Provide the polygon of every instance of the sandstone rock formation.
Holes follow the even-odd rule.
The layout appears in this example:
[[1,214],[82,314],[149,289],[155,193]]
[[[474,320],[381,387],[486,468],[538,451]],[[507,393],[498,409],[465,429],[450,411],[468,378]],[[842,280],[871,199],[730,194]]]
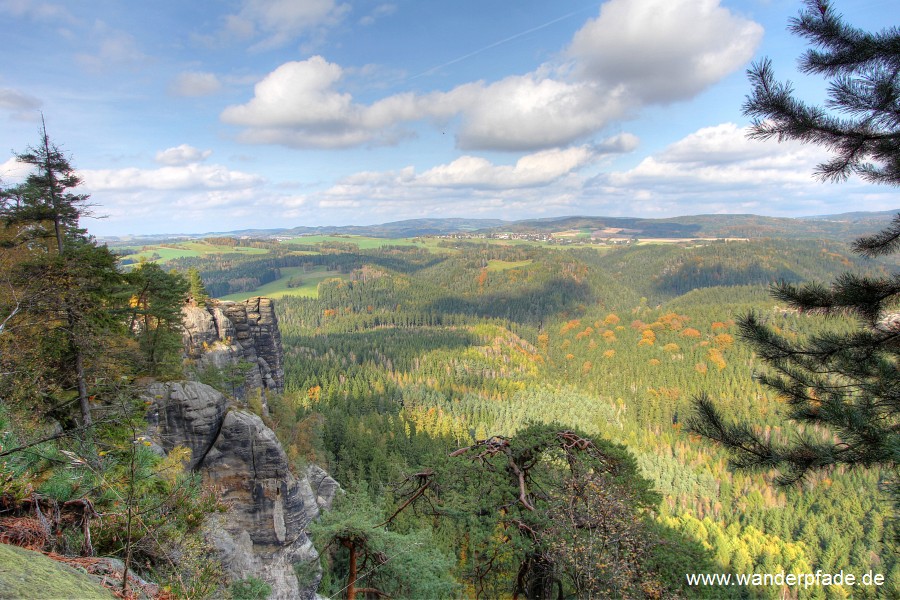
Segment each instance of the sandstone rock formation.
[[190,468],[200,472],[206,481],[217,488],[221,499],[230,507],[227,513],[215,517],[209,524],[209,538],[218,551],[229,576],[236,581],[252,575],[264,580],[274,588],[270,599],[313,598],[318,581],[298,582],[293,568],[296,563],[315,562],[318,555],[306,532],[306,527],[333,498],[338,484],[318,467],[311,466],[302,478],[291,473],[286,455],[275,435],[258,416],[229,405],[224,395],[207,385],[196,382],[151,383],[146,392],[150,405],[148,420],[151,436],[166,453],[178,445],[191,448]]
[[245,398],[255,390],[260,390],[264,398],[268,391],[282,391],[284,384],[283,354],[279,329],[272,299],[255,297],[241,302],[221,301],[213,300],[204,307],[188,305],[183,308],[184,342],[187,357],[193,361],[199,370],[210,367],[220,369],[223,373],[237,377],[231,393],[238,398]]

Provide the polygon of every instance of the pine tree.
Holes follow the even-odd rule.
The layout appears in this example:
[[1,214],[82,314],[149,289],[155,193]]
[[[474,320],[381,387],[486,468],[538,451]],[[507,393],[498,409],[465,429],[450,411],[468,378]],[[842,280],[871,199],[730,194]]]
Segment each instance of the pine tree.
[[0,190],[0,213],[6,229],[4,251],[19,254],[8,280],[22,290],[28,290],[28,307],[18,303],[16,307],[28,313],[33,321],[41,324],[46,348],[42,357],[52,371],[50,379],[58,383],[66,393],[74,387],[83,426],[91,426],[88,372],[91,353],[100,346],[99,335],[110,323],[105,306],[120,278],[115,265],[115,258],[105,246],[99,246],[79,228],[79,219],[89,214],[88,195],[73,192],[81,182],[64,151],[50,141],[46,127],[42,126],[40,143],[17,155],[17,160],[35,168],[21,185]]
[[34,170],[22,184],[2,191],[0,198],[2,202],[2,215],[7,219],[7,225],[29,225],[28,237],[52,238],[55,242],[57,253],[61,255],[67,238],[79,232],[79,218],[90,215],[89,195],[71,192],[82,183],[65,153],[50,140],[42,119],[41,140],[37,146],[28,147],[26,151],[16,155],[16,161],[33,166]]
[[846,24],[826,0],[808,0],[799,17],[791,20],[790,31],[809,40],[813,47],[800,57],[800,68],[803,73],[826,76],[830,83],[826,108],[808,105],[794,96],[791,84],[775,82],[771,60],[766,59],[750,68],[749,76],[754,88],[743,107],[744,114],[753,118],[750,138],[755,139],[797,140],[822,146],[834,154],[833,158],[817,167],[816,174],[824,180],[843,181],[852,173],[874,183],[900,185],[900,29],[894,27],[878,33],[866,32]]
[[[840,465],[884,467],[896,475],[900,462],[900,313],[895,312],[900,295],[900,274],[879,278],[844,273],[830,287],[815,283],[796,285],[783,283],[773,287],[773,296],[802,313],[846,316],[857,324],[852,333],[824,332],[797,343],[768,326],[760,315],[751,312],[739,322],[741,335],[769,367],[758,379],[787,401],[789,420],[806,426],[793,443],[778,444],[747,423],[726,423],[712,400],[704,395],[695,400],[696,412],[688,428],[730,449],[734,466],[746,468],[778,468],[780,484],[799,482],[811,472]],[[871,34],[847,25],[825,0],[811,1],[791,25],[791,31],[810,40],[813,46],[800,60],[803,71],[827,76],[831,82],[827,109],[808,105],[794,97],[790,84],[775,83],[771,63],[766,59],[749,71],[754,88],[743,109],[755,119],[751,137],[800,140],[825,146],[834,156],[816,169],[824,180],[841,181],[854,174],[872,182],[900,186],[900,30],[894,28]],[[853,251],[870,258],[900,251],[900,214],[884,231],[855,241]],[[894,478],[891,488],[900,504],[900,478]],[[817,435],[811,432],[822,428],[831,435]]]

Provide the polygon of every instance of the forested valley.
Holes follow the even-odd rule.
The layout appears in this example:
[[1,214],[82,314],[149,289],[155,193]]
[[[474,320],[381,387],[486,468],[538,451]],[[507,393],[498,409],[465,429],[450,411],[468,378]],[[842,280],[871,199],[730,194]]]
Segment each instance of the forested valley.
[[[446,240],[433,247],[389,245],[363,250],[349,242],[318,247],[281,244],[281,258],[231,255],[177,260],[170,264],[198,268],[204,280],[218,277],[226,260],[234,274],[305,263],[308,268],[326,266],[339,276],[319,282],[316,297],[285,296],[276,301],[286,357],[286,392],[270,406],[269,420],[296,466],[322,464],[347,492],[313,530],[325,565],[323,595],[346,594],[348,586],[398,597],[457,596],[502,597],[520,589],[532,595],[623,597],[791,597],[797,589],[685,587],[686,572],[875,572],[887,577],[883,587],[820,587],[799,590],[800,598],[887,597],[900,594],[900,570],[891,547],[895,526],[880,470],[836,468],[789,487],[774,486],[773,474],[731,469],[724,450],[682,429],[696,395],[706,392],[728,417],[752,422],[768,439],[793,439],[801,428],[784,421],[785,403],[752,377],[767,368],[741,340],[734,320],[752,310],[784,336],[799,340],[820,331],[850,331],[851,319],[825,318],[788,309],[770,297],[767,286],[776,281],[828,281],[848,270],[882,277],[889,270],[882,262],[858,258],[841,242],[772,239],[556,249],[538,245]],[[601,528],[572,529],[579,519],[605,524]]]
[[[701,3],[718,21],[700,18],[690,66],[647,46],[642,27],[634,45],[661,75],[617,58],[615,77],[579,57],[583,31],[616,32],[599,26],[631,3],[604,4],[597,20],[576,33],[555,82],[550,61],[528,75],[462,83],[451,92],[406,92],[367,104],[333,87],[342,70],[321,56],[284,63],[256,84],[252,101],[219,110],[220,122],[240,127],[236,141],[344,151],[359,143],[401,142],[407,123],[429,120],[456,128],[457,150],[532,150],[512,166],[466,155],[447,165],[386,170],[381,159],[327,187],[328,173],[282,182],[202,161],[213,153],[184,144],[155,153],[156,169],[86,170],[149,227],[154,209],[209,227],[208,212],[226,206],[253,228],[249,215],[308,220],[293,229],[97,240],[82,227],[93,206],[66,154],[50,141],[42,112],[40,143],[14,155],[14,183],[0,185],[0,597],[203,598],[491,599],[900,598],[900,432],[898,383],[900,214],[893,210],[788,219],[737,214],[648,219],[571,216],[518,221],[423,218],[374,226],[317,227],[334,213],[363,223],[407,200],[420,217],[433,210],[551,214],[562,206],[621,209],[618,198],[658,215],[695,204],[725,211],[751,205],[790,215],[814,206],[890,206],[894,201],[857,184],[900,186],[900,29],[869,32],[849,24],[827,0],[809,0],[787,30],[809,43],[798,62],[799,74],[824,77],[826,101],[810,105],[765,57],[750,64],[742,138],[809,144],[825,152],[811,174],[824,182],[851,182],[846,199],[817,198],[787,171],[807,169],[806,155],[749,150],[732,139],[733,122],[700,129],[639,162],[678,175],[645,190],[626,186],[606,197],[602,180],[657,179],[651,170],[575,172],[638,144],[619,124],[639,109],[689,100],[752,56],[752,51],[729,67],[700,43],[709,29],[735,58],[763,32],[761,24],[727,25],[738,17],[715,3]],[[581,101],[557,92],[546,113],[496,101],[492,92],[447,113],[447,105],[521,79],[537,90],[590,89]],[[229,67],[227,77],[201,71],[174,96],[206,96],[261,68]],[[42,100],[12,88],[0,90],[14,120],[34,118]],[[430,74],[577,15],[575,10],[404,80]],[[540,129],[541,140],[480,134],[482,113],[498,117],[498,131]],[[389,174],[403,185],[343,196],[345,189]],[[130,47],[124,32],[95,57],[65,49],[84,65]],[[596,104],[608,85],[623,113],[599,119]],[[247,8],[223,19],[230,38],[253,34],[254,24],[237,25]],[[76,40],[75,20],[48,29],[55,39]],[[374,61],[353,76],[390,73]],[[255,39],[250,54],[287,41]],[[347,105],[353,118],[335,118],[329,105]],[[722,72],[700,86],[690,72]],[[470,204],[452,200],[475,182]],[[657,203],[661,187],[681,204]],[[681,43],[683,27],[672,21],[671,40]],[[103,156],[126,156],[101,142]],[[310,101],[325,108],[308,121]],[[688,85],[665,91],[656,80]],[[408,108],[435,101],[436,112]],[[47,5],[39,18],[66,12]],[[91,38],[110,28],[97,19]],[[137,143],[126,154],[151,156]]]

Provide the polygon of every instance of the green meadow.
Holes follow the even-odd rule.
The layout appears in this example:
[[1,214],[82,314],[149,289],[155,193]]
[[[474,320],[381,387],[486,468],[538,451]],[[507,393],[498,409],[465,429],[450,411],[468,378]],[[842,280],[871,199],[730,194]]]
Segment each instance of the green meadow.
[[[240,301],[252,296],[263,296],[276,299],[288,296],[294,296],[318,298],[318,284],[327,279],[338,278],[347,280],[350,276],[334,271],[330,271],[323,267],[319,267],[304,272],[304,267],[286,267],[281,269],[282,277],[277,280],[250,291],[224,296],[220,299],[227,300]],[[287,285],[292,277],[299,277],[303,282],[300,286],[291,288]]]
[[[137,262],[144,260],[151,260],[161,264],[173,259],[203,256],[213,254],[238,253],[238,254],[259,255],[268,253],[267,249],[237,246],[215,245],[200,241],[192,241],[173,244],[166,244],[150,246],[125,247],[125,249],[136,250],[140,252],[125,257]],[[159,258],[152,258],[156,254]]]
[[490,260],[486,268],[489,272],[505,271],[511,269],[524,267],[533,263],[533,260],[529,259],[529,260],[516,261],[494,260]]

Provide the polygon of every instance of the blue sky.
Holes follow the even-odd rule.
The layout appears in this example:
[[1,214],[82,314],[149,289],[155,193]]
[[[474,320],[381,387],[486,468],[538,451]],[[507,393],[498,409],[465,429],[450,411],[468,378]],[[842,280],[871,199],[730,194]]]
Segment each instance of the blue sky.
[[[824,83],[796,74],[795,64],[805,45],[786,31],[787,21],[801,9],[800,2],[781,0],[609,0],[605,2],[513,0],[372,0],[157,0],[153,2],[0,0],[0,32],[5,44],[0,66],[1,183],[13,184],[24,175],[12,154],[37,141],[42,112],[52,139],[69,153],[103,219],[84,222],[93,234],[187,233],[312,225],[367,224],[422,217],[483,217],[512,219],[569,215],[662,217],[710,212],[797,216],[898,208],[895,190],[860,183],[822,184],[810,175],[822,155],[816,147],[747,141],[740,107],[750,88],[744,73],[751,62],[769,55],[780,78],[792,80],[800,95],[811,101],[824,100]],[[859,28],[878,29],[898,23],[900,7],[895,0],[837,0],[834,6]]]

